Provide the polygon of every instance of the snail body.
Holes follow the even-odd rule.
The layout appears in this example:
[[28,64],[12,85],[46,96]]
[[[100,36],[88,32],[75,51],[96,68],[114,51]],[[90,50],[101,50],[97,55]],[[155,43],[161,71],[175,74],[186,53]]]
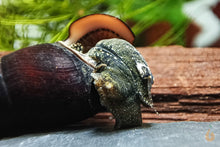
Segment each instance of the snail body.
[[151,72],[147,64],[143,58],[137,50],[128,42],[124,40],[120,39],[108,39],[106,40],[102,40],[97,43],[95,47],[89,50],[88,55],[98,62],[101,63],[98,67],[97,71],[92,73],[92,77],[94,78],[94,83],[98,92],[99,92],[101,104],[107,108],[116,118],[116,128],[123,128],[135,126],[140,126],[142,123],[140,105],[141,103],[146,106],[148,105],[153,107],[153,104],[150,92],[151,86],[153,83],[153,77]]
[[[65,40],[50,44],[43,44],[27,47],[5,56],[1,58],[0,89],[0,102],[1,114],[7,118],[3,122],[2,126],[17,123],[20,125],[51,124],[63,123],[67,124],[83,120],[101,111],[110,111],[116,119],[116,128],[121,128],[139,126],[142,124],[140,104],[153,107],[150,91],[153,80],[152,74],[146,62],[137,50],[131,44],[134,39],[134,35],[126,25],[120,20],[108,15],[95,14],[82,18],[78,20],[70,26],[70,36]],[[85,30],[79,26],[88,27],[88,24],[99,24]],[[109,23],[115,23],[118,27],[109,27]],[[91,39],[91,34],[98,37]]]

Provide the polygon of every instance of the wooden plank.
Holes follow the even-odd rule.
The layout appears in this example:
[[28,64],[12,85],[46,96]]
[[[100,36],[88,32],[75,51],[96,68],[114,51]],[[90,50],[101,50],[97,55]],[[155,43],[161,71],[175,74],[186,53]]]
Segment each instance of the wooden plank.
[[158,122],[189,121],[220,121],[220,48],[184,48],[180,46],[169,46],[167,47],[153,47],[138,48],[138,49],[147,61],[153,74],[155,78],[155,82],[152,88],[152,92],[154,101],[155,108],[161,114],[158,116],[152,112],[154,111],[149,108],[143,108],[143,122]]
[[[166,47],[143,47],[138,49],[146,60],[155,78],[155,82],[152,88],[152,93],[155,109],[161,114],[159,115],[155,114],[151,108],[142,108],[142,112],[143,122],[148,123],[160,123],[178,121],[220,121],[220,48],[186,48],[179,46],[168,46]],[[97,123],[114,123],[114,119],[110,113],[99,113],[94,117],[87,120],[86,123],[96,122]],[[10,52],[1,52],[0,55],[1,56]]]
[[179,94],[183,95],[204,94],[220,94],[220,48],[184,48],[180,46],[170,46],[168,47],[152,47],[138,48],[138,49],[144,57],[148,63],[153,74],[155,78],[155,82],[152,89],[152,94]]

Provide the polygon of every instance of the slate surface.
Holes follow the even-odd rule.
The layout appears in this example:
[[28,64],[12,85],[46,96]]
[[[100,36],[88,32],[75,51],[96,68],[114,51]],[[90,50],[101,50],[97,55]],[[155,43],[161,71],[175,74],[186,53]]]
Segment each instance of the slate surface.
[[[16,137],[12,137],[2,138],[0,141],[0,147],[14,147],[12,146],[20,147],[62,147],[87,146],[91,147],[94,146],[98,147],[109,146],[121,146],[130,147],[134,146],[139,147],[146,146],[152,147],[156,146],[157,147],[188,146],[200,147],[213,146],[220,146],[220,122],[177,122],[173,123],[165,123],[143,124],[143,126],[139,128],[128,129],[124,130],[114,130],[112,125],[103,126],[105,125],[93,126],[76,126],[65,129],[54,131],[50,131],[42,133],[38,132],[20,135]],[[210,128],[210,133],[213,132],[215,137],[213,141],[207,141],[205,137],[207,132]]]

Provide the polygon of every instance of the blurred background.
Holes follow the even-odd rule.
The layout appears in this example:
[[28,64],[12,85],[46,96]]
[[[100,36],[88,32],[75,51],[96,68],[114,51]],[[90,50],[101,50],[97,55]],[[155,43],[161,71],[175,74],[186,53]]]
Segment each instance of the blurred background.
[[69,25],[75,20],[83,16],[96,13],[110,14],[119,18],[126,22],[132,29],[136,37],[135,46],[155,46],[176,45],[180,45],[188,47],[220,47],[220,0],[141,0],[0,0],[0,50],[14,50],[36,44],[49,42],[50,43],[66,39],[68,32]]

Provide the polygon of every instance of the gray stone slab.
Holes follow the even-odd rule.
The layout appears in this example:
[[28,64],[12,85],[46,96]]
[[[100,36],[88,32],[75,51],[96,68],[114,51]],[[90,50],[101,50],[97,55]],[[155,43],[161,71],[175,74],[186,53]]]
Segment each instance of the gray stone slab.
[[[27,134],[16,137],[8,138],[4,138],[0,140],[0,147],[14,147],[12,146],[20,147],[70,147],[78,146],[101,147],[105,146],[134,147],[132,146],[141,147],[166,147],[181,146],[185,147],[194,146],[192,147],[220,146],[220,122],[176,122],[174,123],[148,124],[144,124],[143,127],[129,129],[123,130],[112,130],[113,126],[108,126],[84,127],[80,126],[58,131],[55,131],[40,133]],[[205,137],[207,132],[210,128],[210,133],[213,132],[215,139],[212,141],[207,141]]]

